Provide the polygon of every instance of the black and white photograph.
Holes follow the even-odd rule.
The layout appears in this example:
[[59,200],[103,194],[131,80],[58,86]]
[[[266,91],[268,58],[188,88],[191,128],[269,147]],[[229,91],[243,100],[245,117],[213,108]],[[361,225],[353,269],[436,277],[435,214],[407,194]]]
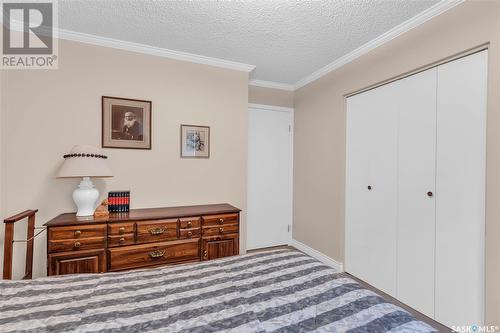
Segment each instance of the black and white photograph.
[[121,98],[117,98],[104,96],[102,99],[102,110],[103,122],[102,133],[103,147],[111,148],[151,149],[151,101],[136,100]]
[[112,117],[112,139],[119,140],[126,140],[143,141],[143,112],[144,112],[142,108],[128,106],[118,105],[112,105],[111,109]]
[[181,157],[185,157],[204,158],[209,158],[210,154],[210,128],[207,126],[185,125],[181,125]]

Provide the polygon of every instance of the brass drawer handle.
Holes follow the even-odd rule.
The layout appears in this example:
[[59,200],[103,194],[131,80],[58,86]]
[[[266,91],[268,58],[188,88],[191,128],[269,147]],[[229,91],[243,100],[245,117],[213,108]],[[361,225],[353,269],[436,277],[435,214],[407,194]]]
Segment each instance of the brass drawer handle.
[[191,237],[193,233],[191,232],[193,231],[189,231],[187,234],[188,237]]
[[157,250],[153,251],[149,253],[150,257],[154,259],[155,258],[160,258],[164,256],[165,252],[165,250]]
[[120,227],[119,229],[119,233],[122,234],[126,233],[125,232],[125,227]]
[[219,219],[219,224],[223,224],[224,223],[224,219],[220,218],[222,219]]
[[75,237],[79,237],[81,235],[81,231],[80,230],[76,230],[74,233]]
[[157,227],[159,228],[154,228],[147,230],[149,231],[151,235],[159,235],[164,233],[165,232],[165,228],[161,227]]
[[192,227],[192,222],[190,221],[187,222],[187,227],[190,228]]
[[220,227],[222,228],[219,228],[219,232],[222,233],[224,232],[224,228]]
[[125,240],[124,236],[123,238],[122,236],[119,240],[119,243],[123,243]]
[[204,252],[203,250],[203,256],[205,260],[208,256],[208,253],[206,249]]
[[81,243],[77,241],[74,243],[74,247],[77,248],[79,248],[81,245]]

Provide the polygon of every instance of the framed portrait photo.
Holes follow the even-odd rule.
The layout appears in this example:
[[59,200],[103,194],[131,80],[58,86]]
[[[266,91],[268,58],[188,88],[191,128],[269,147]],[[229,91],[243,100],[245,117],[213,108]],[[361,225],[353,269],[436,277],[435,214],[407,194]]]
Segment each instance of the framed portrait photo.
[[150,101],[104,96],[102,98],[102,148],[151,149],[151,122],[152,102]]
[[187,125],[182,124],[181,127],[181,157],[186,158],[209,158],[210,154],[210,127],[206,126]]

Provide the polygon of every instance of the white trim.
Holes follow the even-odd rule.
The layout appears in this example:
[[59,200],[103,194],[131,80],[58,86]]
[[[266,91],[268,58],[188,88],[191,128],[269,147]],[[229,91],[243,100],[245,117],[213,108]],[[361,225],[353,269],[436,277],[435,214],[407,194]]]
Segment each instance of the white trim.
[[258,104],[252,103],[248,103],[248,108],[251,109],[259,109],[273,111],[287,112],[291,112],[293,115],[294,109],[289,107],[285,107],[269,105]]
[[[290,91],[294,91],[316,80],[330,72],[341,67],[365,54],[437,16],[447,11],[464,2],[466,0],[442,0],[433,6],[402,23],[351,52],[335,60],[329,64],[296,82],[295,84],[289,84],[277,82],[261,80],[251,80],[248,85]],[[58,38],[73,41],[135,52],[179,60],[236,70],[250,72],[254,70],[257,66],[227,60],[178,51],[136,43],[63,29],[58,29]],[[3,19],[0,15],[0,23]]]
[[465,1],[466,0],[442,0],[433,6],[404,22],[349,53],[339,58],[322,68],[305,77],[294,84],[294,91],[316,80],[332,71],[341,67],[380,46],[409,31],[421,25],[431,19],[449,10]]
[[[247,72],[252,72],[257,66],[227,60],[178,51],[137,43],[84,33],[63,29],[56,29],[55,34],[55,38],[74,41],[94,45],[112,48],[145,54],[183,61],[185,61],[213,66]],[[23,31],[23,23],[16,20],[11,20],[11,29],[18,31]],[[0,15],[0,23],[4,20]]]
[[248,85],[254,86],[268,88],[283,90],[290,91],[294,91],[295,89],[294,85],[292,84],[287,84],[278,82],[259,80],[250,80]]
[[294,247],[303,252],[331,267],[340,272],[343,272],[343,263],[337,261],[314,249],[294,239],[293,238],[291,242],[289,245]]
[[75,41],[83,43],[107,47],[145,54],[201,64],[241,71],[250,72],[257,66],[210,57],[184,52],[178,51],[131,42],[88,34],[62,29],[58,29],[60,39]]

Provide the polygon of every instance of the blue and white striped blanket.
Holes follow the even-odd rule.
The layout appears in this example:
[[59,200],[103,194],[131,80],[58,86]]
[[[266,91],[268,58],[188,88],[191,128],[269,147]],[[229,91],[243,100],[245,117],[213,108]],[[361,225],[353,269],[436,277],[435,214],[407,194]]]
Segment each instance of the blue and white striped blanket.
[[342,275],[309,256],[294,250],[282,249],[198,263],[118,273],[72,275],[42,278],[30,281],[0,281],[0,332],[32,331],[37,332],[310,332],[430,332],[435,330],[425,323],[418,321],[409,313],[385,300],[373,292],[363,288],[353,280]]

